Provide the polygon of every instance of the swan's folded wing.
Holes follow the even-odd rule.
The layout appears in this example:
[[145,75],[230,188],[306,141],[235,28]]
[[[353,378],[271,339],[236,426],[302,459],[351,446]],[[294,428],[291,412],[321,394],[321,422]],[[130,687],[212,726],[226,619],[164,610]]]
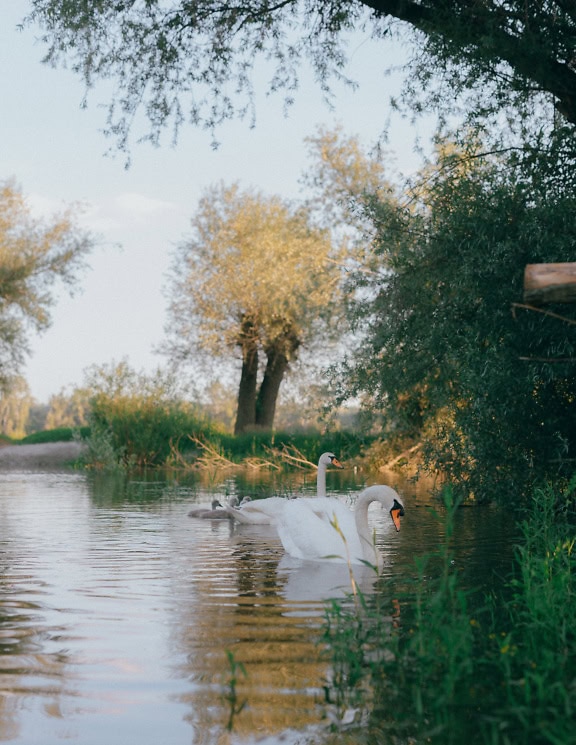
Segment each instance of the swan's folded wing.
[[246,524],[274,524],[286,500],[279,497],[271,497],[264,499],[251,501],[237,508],[229,506],[225,508],[230,515],[239,522]]
[[276,523],[279,536],[287,553],[297,558],[313,560],[328,559],[343,561],[347,561],[346,547],[337,529],[331,522],[333,518],[326,509],[317,514],[310,503],[304,500],[287,500]]

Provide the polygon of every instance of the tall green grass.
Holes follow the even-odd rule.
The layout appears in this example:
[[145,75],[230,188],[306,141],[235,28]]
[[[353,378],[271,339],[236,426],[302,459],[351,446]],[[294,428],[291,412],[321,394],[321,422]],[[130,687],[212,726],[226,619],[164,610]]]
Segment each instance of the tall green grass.
[[435,554],[415,559],[414,581],[398,588],[398,579],[386,582],[378,596],[350,604],[334,603],[327,609],[324,638],[334,673],[326,696],[339,713],[354,711],[364,726],[339,731],[338,743],[404,743],[512,745],[570,745],[576,742],[576,617],[574,480],[562,493],[547,486],[534,492],[531,510],[522,523],[522,538],[517,547],[515,572],[498,593],[480,597],[464,591],[452,564],[450,542],[456,509],[449,492],[444,493],[446,538]]
[[208,440],[217,446],[232,461],[239,462],[248,457],[258,457],[265,458],[270,456],[270,451],[285,448],[305,454],[306,458],[315,464],[323,452],[333,452],[340,458],[344,459],[357,455],[361,450],[365,440],[354,433],[343,431],[338,431],[323,433],[316,431],[305,432],[263,431],[255,431],[237,435],[226,434],[213,432],[208,434]]
[[58,442],[67,442],[72,441],[77,438],[84,438],[89,436],[90,432],[90,428],[88,426],[79,428],[63,427],[47,430],[42,430],[28,435],[20,440],[18,444],[36,444]]
[[151,394],[131,394],[118,395],[99,394],[91,400],[90,433],[85,439],[86,449],[83,457],[86,464],[95,468],[107,469],[139,467],[185,466],[191,464],[201,455],[208,459],[207,452],[211,451],[224,461],[239,464],[246,458],[270,459],[272,452],[286,448],[291,452],[296,451],[315,463],[323,451],[334,451],[341,459],[359,454],[364,441],[354,434],[339,432],[322,435],[318,433],[253,432],[235,436],[222,432],[192,404]]
[[111,397],[102,395],[93,399],[89,416],[90,434],[87,440],[87,451],[84,457],[88,465],[101,468],[128,467],[154,467],[167,465],[174,459],[176,454],[193,447],[191,438],[198,438],[214,434],[215,430],[191,405],[170,400],[164,401],[153,396],[141,396],[127,395]]

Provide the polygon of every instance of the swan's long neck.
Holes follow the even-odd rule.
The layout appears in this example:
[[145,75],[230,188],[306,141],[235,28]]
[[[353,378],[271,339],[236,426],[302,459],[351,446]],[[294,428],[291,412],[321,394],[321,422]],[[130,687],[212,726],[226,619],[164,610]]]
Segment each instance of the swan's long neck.
[[316,496],[321,497],[326,497],[326,473],[327,467],[325,463],[321,462],[318,464],[317,477],[317,491]]
[[390,487],[382,485],[373,491],[377,487],[370,487],[358,496],[354,512],[356,524],[356,528],[361,541],[364,557],[365,560],[377,566],[379,562],[379,555],[374,544],[373,535],[371,534],[368,522],[368,509],[370,504],[375,501],[379,502],[385,509],[391,509],[395,499],[399,495]]
[[373,539],[369,529],[368,518],[368,510],[369,506],[373,501],[377,501],[373,495],[367,494],[361,494],[358,498],[355,506],[354,513],[357,531],[360,538],[363,551],[363,558],[372,563],[377,563],[377,555],[373,543]]

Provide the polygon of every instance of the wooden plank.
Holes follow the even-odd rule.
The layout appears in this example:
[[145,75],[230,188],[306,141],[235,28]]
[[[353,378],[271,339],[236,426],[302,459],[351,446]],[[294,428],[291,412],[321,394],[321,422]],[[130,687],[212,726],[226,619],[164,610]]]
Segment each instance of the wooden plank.
[[524,279],[524,302],[536,305],[548,303],[569,303],[576,302],[576,262],[567,263],[530,264],[525,266]]

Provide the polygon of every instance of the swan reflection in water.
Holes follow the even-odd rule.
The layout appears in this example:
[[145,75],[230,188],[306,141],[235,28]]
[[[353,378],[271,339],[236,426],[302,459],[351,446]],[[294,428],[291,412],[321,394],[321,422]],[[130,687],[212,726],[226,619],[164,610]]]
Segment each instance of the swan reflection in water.
[[[318,613],[323,612],[324,608],[323,603],[328,600],[337,599],[347,599],[353,592],[352,576],[356,587],[366,596],[373,592],[378,575],[374,568],[364,565],[349,566],[343,563],[329,562],[311,562],[285,555],[279,561],[277,569],[278,585],[281,596],[290,604],[301,603],[318,603]],[[300,611],[305,615],[310,615],[310,606]]]

